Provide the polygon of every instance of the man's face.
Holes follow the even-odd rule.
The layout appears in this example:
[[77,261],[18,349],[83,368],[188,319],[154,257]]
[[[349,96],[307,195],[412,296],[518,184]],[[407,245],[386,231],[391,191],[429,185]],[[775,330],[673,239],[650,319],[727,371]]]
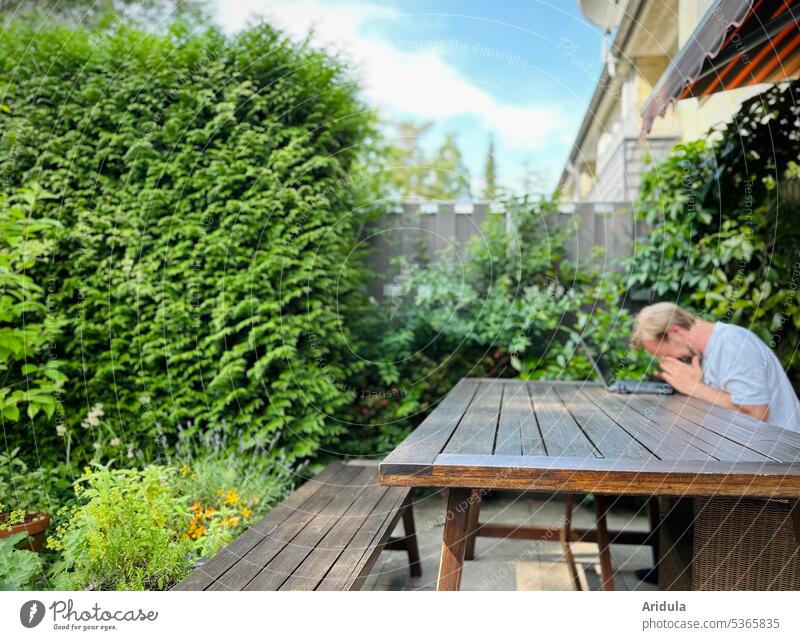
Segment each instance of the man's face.
[[678,327],[672,327],[668,332],[666,337],[661,340],[642,340],[641,345],[646,351],[660,360],[665,357],[672,357],[689,363],[695,355],[699,355],[697,351],[691,347],[688,341],[688,330]]

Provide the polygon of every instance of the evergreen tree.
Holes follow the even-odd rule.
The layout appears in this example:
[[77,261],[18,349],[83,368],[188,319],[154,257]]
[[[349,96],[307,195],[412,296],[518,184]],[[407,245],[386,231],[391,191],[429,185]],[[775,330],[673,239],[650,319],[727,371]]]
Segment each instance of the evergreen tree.
[[469,171],[464,164],[462,154],[456,143],[455,134],[449,133],[440,147],[430,169],[431,182],[427,197],[435,199],[449,200],[454,199],[471,199]]
[[378,179],[385,185],[385,192],[392,196],[441,200],[467,199],[471,197],[469,172],[463,161],[463,156],[453,133],[447,134],[443,142],[433,155],[426,153],[421,144],[423,137],[434,124],[430,122],[419,125],[407,121],[393,124],[395,131],[391,143],[382,147],[380,155],[376,160],[381,163]]
[[495,160],[494,139],[493,135],[490,134],[485,167],[484,186],[484,198],[487,200],[493,200],[496,196],[496,167]]

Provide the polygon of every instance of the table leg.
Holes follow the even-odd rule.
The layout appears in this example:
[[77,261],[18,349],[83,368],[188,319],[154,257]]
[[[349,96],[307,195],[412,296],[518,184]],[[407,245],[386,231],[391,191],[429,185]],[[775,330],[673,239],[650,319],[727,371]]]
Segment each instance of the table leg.
[[402,517],[404,528],[406,547],[409,561],[410,573],[412,577],[417,577],[421,576],[420,558],[414,520],[412,499],[410,494],[406,501],[406,505],[403,510]]
[[567,494],[566,499],[564,523],[560,530],[560,542],[565,555],[568,568],[574,589],[580,592],[581,586],[579,576],[570,543],[571,533],[571,524],[573,512],[573,494]]
[[470,489],[450,488],[444,528],[440,563],[437,586],[437,591],[454,591],[459,589],[468,533],[468,521]]
[[611,560],[609,538],[606,519],[607,508],[605,496],[595,494],[594,497],[596,516],[596,527],[601,567],[602,581],[602,590],[614,591],[613,576],[613,572]]
[[474,557],[474,550],[481,503],[481,490],[473,489],[470,496],[470,501],[468,515],[468,535],[465,552],[465,560],[472,560]]
[[649,514],[650,526],[650,543],[652,551],[654,567],[657,567],[660,559],[659,550],[659,538],[660,534],[659,530],[660,520],[659,504],[657,496],[653,496],[648,499],[647,506]]

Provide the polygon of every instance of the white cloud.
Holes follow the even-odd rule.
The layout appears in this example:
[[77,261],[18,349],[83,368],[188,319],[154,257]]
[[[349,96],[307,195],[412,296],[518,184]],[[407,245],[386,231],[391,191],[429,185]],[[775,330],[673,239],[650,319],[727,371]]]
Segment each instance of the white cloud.
[[440,121],[461,116],[472,116],[483,128],[496,134],[501,145],[507,149],[530,149],[545,143],[559,142],[570,122],[557,106],[548,104],[502,103],[486,89],[471,81],[433,49],[412,48],[400,41],[392,42],[370,34],[367,29],[372,22],[394,19],[400,15],[393,10],[370,4],[339,4],[332,6],[313,0],[267,2],[256,0],[215,0],[219,23],[228,31],[240,30],[253,16],[263,16],[296,38],[304,38],[312,27],[315,32],[314,43],[344,54],[352,61],[363,86],[365,100],[381,107],[393,115]]

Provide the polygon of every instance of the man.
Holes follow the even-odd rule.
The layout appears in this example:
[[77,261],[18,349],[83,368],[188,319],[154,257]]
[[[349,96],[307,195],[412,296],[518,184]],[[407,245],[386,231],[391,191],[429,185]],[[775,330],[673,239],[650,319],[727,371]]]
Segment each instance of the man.
[[656,375],[674,387],[677,391],[791,430],[800,431],[800,403],[777,357],[757,335],[745,328],[721,322],[705,321],[672,303],[662,302],[643,308],[637,316],[631,343],[635,346],[640,346],[658,359],[661,369]]
[[[674,387],[677,391],[785,428],[800,431],[800,403],[778,359],[765,343],[749,329],[721,322],[708,322],[672,303],[662,302],[643,308],[637,316],[631,343],[634,347],[640,346],[658,359],[661,369],[656,375]],[[658,584],[658,567],[646,569],[637,569],[635,573],[639,579],[652,584]]]

